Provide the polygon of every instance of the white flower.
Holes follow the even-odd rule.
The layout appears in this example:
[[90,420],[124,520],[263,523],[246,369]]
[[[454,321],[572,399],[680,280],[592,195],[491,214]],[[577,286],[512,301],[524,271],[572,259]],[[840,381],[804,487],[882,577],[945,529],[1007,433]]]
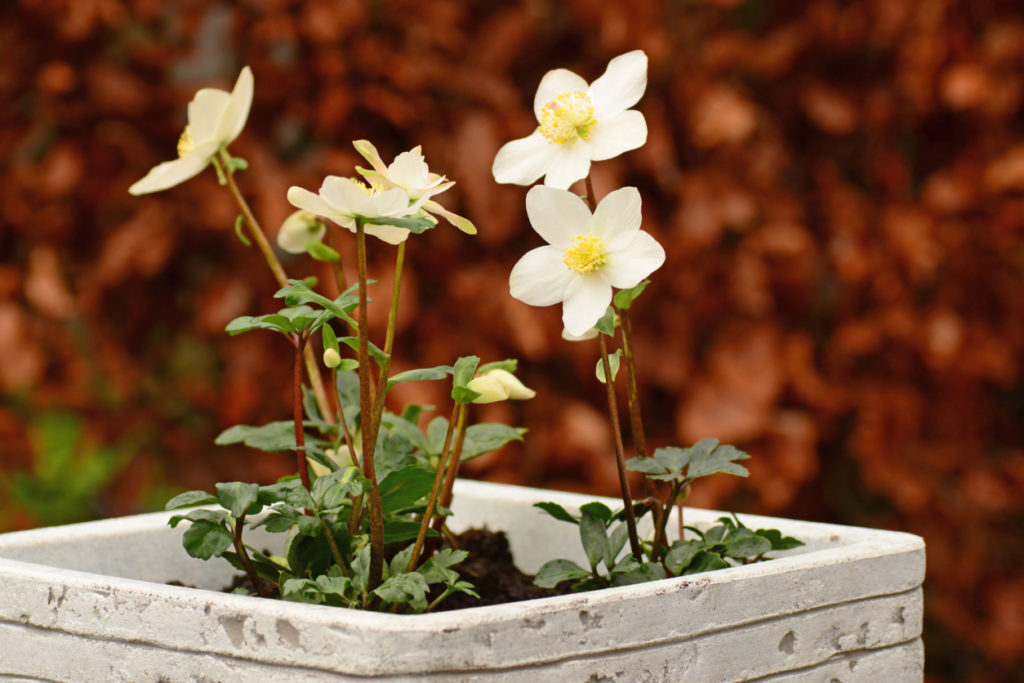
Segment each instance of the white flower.
[[[411,203],[408,193],[400,188],[384,189],[380,187],[369,187],[357,180],[329,175],[323,182],[318,195],[298,186],[290,187],[287,194],[288,201],[295,206],[326,218],[355,233],[355,218],[400,218],[409,216],[418,212],[426,199],[421,198]],[[408,237],[409,229],[389,225],[365,224],[365,232],[391,244],[399,244]]]
[[178,159],[162,163],[151,169],[147,175],[129,188],[129,193],[133,195],[152,193],[173,187],[195,176],[207,167],[218,150],[234,141],[244,128],[250,109],[253,97],[254,84],[251,70],[247,65],[242,70],[231,93],[216,88],[205,88],[198,91],[188,106],[187,114],[188,122],[178,142]]
[[525,400],[532,399],[537,393],[526,386],[510,372],[499,368],[487,371],[470,380],[465,386],[481,395],[471,402],[480,404],[489,403],[510,399],[517,400]]
[[353,141],[353,146],[373,166],[372,170],[357,167],[357,171],[372,184],[387,188],[401,188],[407,192],[411,200],[425,199],[422,210],[428,214],[436,214],[445,218],[453,225],[467,234],[476,234],[477,230],[471,221],[447,210],[430,197],[445,191],[455,184],[443,176],[430,172],[419,146],[398,155],[390,165],[386,166],[374,145],[366,140]]
[[597,338],[599,332],[596,328],[592,328],[579,335],[573,335],[568,330],[563,328],[561,336],[564,340],[574,342],[579,342],[591,340]]
[[312,241],[321,241],[326,231],[326,226],[312,211],[298,210],[288,216],[281,226],[277,234],[277,243],[280,248],[288,253],[297,254],[305,253],[307,244]]
[[543,175],[546,185],[565,190],[574,182],[589,175],[591,161],[607,160],[646,143],[647,131],[645,119],[639,111],[630,109],[645,92],[647,80],[647,57],[643,51],[635,50],[612,59],[603,75],[589,85],[578,75],[566,69],[556,69],[545,74],[535,95],[534,110],[540,125],[530,136],[507,143],[498,151],[491,170],[497,182],[530,185]]
[[613,288],[625,289],[633,287],[662,265],[665,259],[664,249],[651,235],[641,230],[641,197],[635,187],[622,188],[607,195],[592,214],[581,199],[571,192],[539,185],[530,189],[526,198],[527,213],[533,227],[549,244],[526,253],[513,268],[509,281],[512,296],[530,305],[545,306],[563,302],[563,324],[569,335],[582,336],[600,320],[611,301]]

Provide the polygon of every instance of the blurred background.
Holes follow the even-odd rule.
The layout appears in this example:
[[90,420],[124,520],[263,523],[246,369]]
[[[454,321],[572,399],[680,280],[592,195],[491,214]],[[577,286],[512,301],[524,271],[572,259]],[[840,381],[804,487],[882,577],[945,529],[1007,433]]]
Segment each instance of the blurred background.
[[[597,194],[633,184],[643,193],[644,227],[665,245],[669,258],[633,311],[638,356],[651,446],[686,445],[710,435],[750,451],[751,479],[704,479],[690,500],[695,505],[911,531],[928,541],[926,644],[929,681],[1024,681],[1024,385],[1020,371],[1024,339],[1024,10],[1012,0],[630,0],[411,1],[355,0],[8,0],[0,6],[0,495],[0,531],[157,509],[175,492],[237,478],[267,483],[289,472],[289,457],[213,446],[214,436],[235,423],[259,424],[289,417],[289,348],[277,335],[254,333],[230,339],[222,329],[235,316],[274,311],[274,284],[258,252],[232,234],[236,208],[211,171],[170,191],[134,199],[126,189],[158,162],[173,158],[187,103],[200,86],[230,89],[241,66],[251,64],[257,84],[250,122],[231,150],[251,162],[238,183],[271,234],[290,211],[284,192],[292,183],[316,190],[326,174],[350,175],[360,162],[349,141],[372,139],[387,159],[420,143],[432,168],[458,182],[441,202],[476,221],[475,239],[444,225],[409,244],[396,370],[451,362],[459,355],[521,359],[520,375],[539,395],[527,404],[493,404],[480,417],[530,427],[527,443],[468,463],[467,476],[614,495],[614,462],[590,345],[562,342],[559,307],[531,309],[507,295],[507,273],[523,252],[541,243],[524,217],[525,187],[495,185],[489,167],[501,144],[532,132],[534,90],[546,70],[564,66],[593,81],[614,55],[641,47],[650,57],[648,90],[639,105],[651,132],[646,147],[593,167]],[[403,385],[397,398],[447,407],[443,387]],[[393,273],[393,249],[376,244],[370,271],[387,286]],[[307,257],[282,257],[290,275],[330,275]],[[343,261],[354,278],[354,254],[343,250]]]

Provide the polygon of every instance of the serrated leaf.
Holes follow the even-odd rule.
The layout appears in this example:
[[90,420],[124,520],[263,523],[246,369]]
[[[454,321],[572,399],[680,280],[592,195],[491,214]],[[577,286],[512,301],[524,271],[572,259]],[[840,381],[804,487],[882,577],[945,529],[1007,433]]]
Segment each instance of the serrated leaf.
[[532,506],[542,510],[557,520],[574,524],[579,524],[578,519],[565,510],[561,505],[553,502],[537,502]]
[[213,524],[227,525],[228,519],[228,512],[225,510],[217,510],[200,509],[193,510],[184,515],[176,515],[171,517],[168,523],[174,529],[181,521],[198,522],[203,522]]
[[696,540],[688,541],[675,541],[663,560],[668,570],[674,575],[679,575],[683,570],[687,568],[704,546],[703,542]]
[[208,505],[218,503],[218,499],[205,491],[199,490],[191,490],[177,495],[167,502],[164,509],[169,510],[202,505]]
[[614,586],[621,586],[660,580],[668,577],[665,570],[659,563],[645,563],[634,569],[627,572],[617,572],[612,575],[610,583]]
[[781,531],[774,529],[759,529],[754,533],[767,539],[771,544],[772,550],[786,550],[805,545],[804,542],[789,536],[783,537]]
[[250,507],[252,513],[258,512],[261,507],[258,503],[259,485],[253,483],[239,482],[223,482],[215,485],[218,497],[222,505],[230,511],[233,517],[237,519],[250,512]]
[[604,522],[589,512],[583,511],[579,523],[581,541],[591,567],[594,568],[608,556],[610,547]]
[[190,556],[205,560],[218,556],[232,546],[233,542],[232,534],[221,524],[201,520],[194,522],[184,533],[182,540],[184,548]]
[[410,466],[390,473],[380,482],[379,486],[384,516],[408,507],[430,494],[433,485],[434,472],[420,466]]
[[258,500],[263,505],[270,505],[280,502],[285,502],[297,508],[311,508],[315,505],[310,495],[296,475],[270,485],[260,486]]
[[[691,449],[689,463],[687,469],[687,479],[694,479],[716,473],[726,473],[743,477],[749,476],[749,472],[746,467],[739,465],[735,461],[751,458],[748,454],[730,445],[719,445],[716,439],[706,439],[699,442]],[[709,449],[705,446],[709,443],[714,444]]]
[[452,366],[442,365],[431,368],[424,368],[411,370],[399,373],[393,376],[388,380],[388,384],[392,385],[412,381],[437,380],[444,379],[453,372]]
[[741,559],[757,557],[771,550],[773,545],[770,540],[746,528],[733,528],[724,540],[725,554],[729,557]]
[[625,289],[615,293],[614,300],[615,307],[624,310],[628,310],[634,301],[646,288],[650,284],[650,280],[644,280],[637,285],[629,289]]
[[603,503],[594,501],[581,505],[580,508],[581,513],[585,512],[595,517],[606,525],[611,521],[613,513],[611,509]]
[[645,474],[662,475],[666,473],[666,468],[663,466],[652,457],[643,457],[639,456],[628,459],[625,464],[628,470],[640,472]]
[[716,570],[731,567],[719,554],[705,550],[698,553],[688,567],[682,573],[682,575],[689,575],[703,572]]
[[590,577],[590,573],[568,559],[557,559],[545,563],[538,571],[533,584],[543,588],[553,588],[563,581],[571,581]]
[[481,423],[472,425],[466,429],[461,458],[463,462],[498,449],[512,441],[522,441],[527,429],[519,427],[513,427],[500,423]]

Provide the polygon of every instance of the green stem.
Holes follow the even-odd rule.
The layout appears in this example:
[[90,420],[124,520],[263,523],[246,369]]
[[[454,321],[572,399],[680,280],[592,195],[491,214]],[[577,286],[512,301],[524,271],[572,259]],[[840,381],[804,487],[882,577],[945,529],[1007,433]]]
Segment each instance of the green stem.
[[398,244],[391,304],[387,325],[384,350],[385,356],[380,364],[378,387],[374,403],[371,423],[374,427],[374,440],[376,440],[377,432],[383,414],[388,385],[387,383],[396,325],[402,272],[404,264],[406,241]]
[[261,597],[271,597],[270,591],[256,572],[250,558],[242,541],[242,534],[244,526],[245,515],[243,514],[236,520],[232,536],[235,549],[241,563],[248,577]]
[[[249,229],[251,235],[280,287],[285,288],[288,284],[286,274],[255,217],[248,203],[242,195],[234,179],[234,170],[228,162],[229,157],[226,150],[221,150],[218,156],[213,156],[213,161],[219,172],[223,174],[226,184],[241,212]],[[308,377],[321,414],[326,417],[329,413],[327,396],[316,360],[313,355],[312,348],[307,346],[304,352],[304,359]]]
[[412,572],[416,568],[437,503],[441,491],[444,474],[451,449],[452,437],[457,423],[462,424],[465,419],[465,404],[458,404],[453,409],[453,414],[450,419],[442,451],[438,463],[432,488],[415,543],[407,565],[406,572]]
[[320,516],[321,525],[322,524],[327,541],[335,561],[345,576],[349,576],[348,567],[339,547],[332,531],[326,520]]
[[632,341],[631,325],[628,311],[624,309],[619,309],[620,331],[627,373],[627,391],[631,430],[635,447],[639,456],[648,457],[645,434],[642,417]]
[[626,473],[624,453],[617,407],[606,343],[603,334],[598,335],[602,363],[604,372],[610,422],[612,427],[617,467],[621,494],[624,505],[627,526],[632,554],[638,562],[642,562],[642,555],[637,533],[635,514],[633,509],[632,498]]
[[359,319],[358,350],[360,390],[360,404],[362,424],[361,434],[363,451],[362,455],[363,471],[370,483],[368,502],[370,529],[371,556],[368,580],[368,592],[372,591],[381,583],[383,571],[384,551],[382,503],[375,470],[374,455],[376,430],[373,425],[367,424],[366,418],[372,415],[373,400],[371,393],[369,370],[370,357],[368,351],[368,315],[366,241],[365,227],[361,219],[356,217],[357,253],[359,284]]
[[293,392],[293,412],[294,432],[296,444],[296,465],[302,484],[307,490],[311,490],[306,451],[304,440],[304,432],[302,414],[302,395],[301,388],[303,351],[306,346],[304,335],[293,335],[292,340],[295,349],[292,394]]
[[[460,467],[468,423],[468,404],[464,404],[458,425],[449,466],[446,474],[443,492],[440,501],[441,506],[448,508],[452,505],[454,486]],[[444,525],[444,519],[440,517],[435,522],[434,528],[439,531]]]

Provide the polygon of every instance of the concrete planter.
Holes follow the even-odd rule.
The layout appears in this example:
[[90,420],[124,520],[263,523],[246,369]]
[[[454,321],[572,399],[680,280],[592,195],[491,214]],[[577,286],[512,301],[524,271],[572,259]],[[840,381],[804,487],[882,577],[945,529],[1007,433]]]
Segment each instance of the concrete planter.
[[[740,517],[751,528],[773,526],[808,543],[774,561],[641,585],[497,606],[426,615],[387,615],[253,598],[216,592],[232,574],[227,562],[193,560],[180,548],[180,533],[166,526],[167,512],[0,535],[0,679],[20,681],[292,681],[378,678],[393,681],[754,681],[921,681],[923,666],[921,635],[924,547],[921,539],[908,534],[751,516]],[[454,513],[463,526],[472,522],[507,531],[518,565],[529,573],[554,556],[582,558],[575,527],[556,522],[529,506],[537,500],[553,500],[573,508],[593,497],[465,481],[459,484]],[[688,508],[687,524],[711,524],[721,513]],[[197,590],[163,585],[173,578],[211,590]],[[252,533],[253,546],[266,542]]]

